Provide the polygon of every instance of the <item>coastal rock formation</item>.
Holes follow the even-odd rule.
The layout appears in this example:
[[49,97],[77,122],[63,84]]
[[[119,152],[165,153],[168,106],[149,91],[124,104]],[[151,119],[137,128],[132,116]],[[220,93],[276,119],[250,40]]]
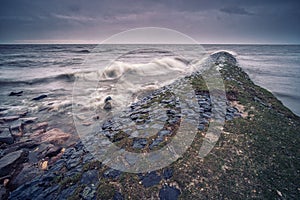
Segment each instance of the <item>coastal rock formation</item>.
[[[6,187],[1,186],[0,195],[6,190],[4,197],[12,199],[158,199],[297,199],[300,195],[298,166],[300,119],[287,109],[268,91],[254,84],[243,70],[236,65],[236,58],[227,52],[218,52],[211,56],[214,66],[219,69],[224,81],[228,101],[226,106],[225,123],[220,138],[210,153],[204,158],[198,157],[198,152],[205,139],[206,131],[211,123],[213,106],[211,97],[203,79],[200,74],[193,77],[192,82],[200,109],[197,115],[199,119],[198,130],[193,142],[183,156],[169,166],[152,172],[133,174],[110,168],[94,158],[80,140],[63,149],[56,148],[72,136],[59,129],[51,127],[51,124],[34,124],[30,130],[39,131],[34,133],[26,133],[31,140],[16,142],[5,149],[12,149],[6,152],[4,147],[1,157],[7,164],[2,168],[19,162],[20,156],[19,149],[27,148],[31,149],[31,153],[28,157],[45,168],[38,171],[35,178],[29,172],[32,166],[24,165],[23,171],[17,175],[12,175],[11,182],[6,182]],[[131,105],[126,115],[138,129],[143,130],[152,119],[156,118],[159,128],[162,123],[162,129],[148,139],[128,136],[127,132],[135,134],[133,129],[122,131],[122,118],[110,119],[99,125],[98,134],[102,134],[125,150],[142,153],[156,150],[166,145],[174,136],[181,121],[181,113],[180,104],[174,95],[164,88],[149,95],[142,100]],[[167,111],[162,113],[151,110],[151,104],[158,104]],[[128,157],[124,162],[129,165],[136,162],[135,157]],[[42,156],[35,161],[31,156],[37,152]],[[38,144],[39,151],[29,145],[32,141]],[[27,182],[20,181],[24,177],[32,177]],[[100,119],[95,118],[92,123],[96,123]],[[4,183],[5,177],[0,180]],[[11,173],[7,171],[4,176]]]

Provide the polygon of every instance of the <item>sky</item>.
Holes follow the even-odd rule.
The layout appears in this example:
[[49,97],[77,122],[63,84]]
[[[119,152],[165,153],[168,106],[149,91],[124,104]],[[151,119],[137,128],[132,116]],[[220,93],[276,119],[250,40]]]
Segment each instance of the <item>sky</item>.
[[133,28],[148,27],[159,27],[173,29],[191,37],[203,44],[284,44],[300,44],[300,0],[294,0],[174,0],[44,0],[1,0],[0,15],[0,43],[98,43],[113,35]]

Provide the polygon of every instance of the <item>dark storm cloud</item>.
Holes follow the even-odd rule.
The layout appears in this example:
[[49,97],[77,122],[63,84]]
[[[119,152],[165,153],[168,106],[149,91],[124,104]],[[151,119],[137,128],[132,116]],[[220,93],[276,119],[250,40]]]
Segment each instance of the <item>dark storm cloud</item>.
[[11,42],[39,40],[45,41],[54,40],[102,40],[111,35],[131,28],[147,26],[156,26],[174,29],[185,33],[204,43],[258,42],[299,43],[300,27],[298,26],[300,15],[300,7],[298,1],[286,0],[287,1],[275,0],[254,0],[250,1],[240,0],[231,0],[225,1],[217,0],[213,1],[201,0],[102,0],[101,1],[95,0],[90,1],[76,0],[54,0],[50,1],[32,0],[2,0],[0,10],[0,42]]

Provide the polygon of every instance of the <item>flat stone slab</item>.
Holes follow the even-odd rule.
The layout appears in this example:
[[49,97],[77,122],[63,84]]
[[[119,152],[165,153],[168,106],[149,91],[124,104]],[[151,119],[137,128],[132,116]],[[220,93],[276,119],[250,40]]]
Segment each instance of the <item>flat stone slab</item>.
[[0,159],[0,176],[4,176],[9,174],[13,169],[13,166],[17,164],[19,163],[17,162],[22,162],[23,157],[24,159],[25,153],[23,150],[18,150],[20,151],[17,151],[10,153],[6,155]]

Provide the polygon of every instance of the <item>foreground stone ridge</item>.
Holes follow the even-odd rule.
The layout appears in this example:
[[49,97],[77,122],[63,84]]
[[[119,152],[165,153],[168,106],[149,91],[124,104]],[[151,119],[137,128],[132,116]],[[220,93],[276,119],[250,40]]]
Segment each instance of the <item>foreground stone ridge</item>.
[[[88,152],[80,141],[73,143],[68,142],[71,136],[60,129],[49,127],[48,123],[37,123],[34,119],[17,125],[12,124],[21,116],[13,117],[6,116],[2,117],[3,133],[2,147],[0,160],[1,186],[0,194],[2,199],[119,199],[253,199],[296,199],[300,197],[299,178],[299,142],[300,120],[269,92],[253,84],[246,73],[240,68],[236,66],[236,59],[230,54],[226,52],[219,52],[210,56],[223,76],[228,100],[224,132],[216,145],[209,155],[202,159],[197,156],[211,118],[211,111],[212,107],[209,93],[201,76],[196,76],[191,79],[199,105],[199,119],[198,132],[192,145],[181,158],[166,168],[146,173],[132,174],[109,168],[93,158],[92,154]],[[102,125],[99,134],[104,134],[119,146],[129,151],[144,152],[155,150],[166,144],[176,133],[176,128],[180,121],[180,107],[174,95],[165,88],[151,95],[143,101],[133,105],[128,115],[136,124],[142,127],[151,120],[149,103],[157,103],[168,108],[166,115],[153,115],[166,124],[163,129],[150,139],[128,139],[125,133],[119,131],[117,121],[108,121]],[[7,140],[6,136],[11,136],[13,141]],[[21,131],[23,136],[17,136]]]

